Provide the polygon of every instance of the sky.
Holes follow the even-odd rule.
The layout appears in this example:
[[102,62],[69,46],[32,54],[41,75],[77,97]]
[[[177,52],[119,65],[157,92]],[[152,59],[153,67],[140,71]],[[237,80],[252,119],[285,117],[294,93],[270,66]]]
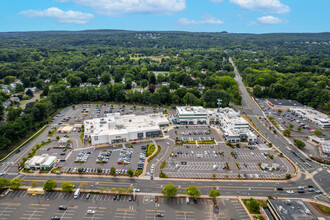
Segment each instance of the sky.
[[0,32],[23,31],[69,30],[112,29],[148,31],[182,31],[205,32],[218,32],[225,31],[233,33],[265,33],[330,32],[330,0],[0,0]]

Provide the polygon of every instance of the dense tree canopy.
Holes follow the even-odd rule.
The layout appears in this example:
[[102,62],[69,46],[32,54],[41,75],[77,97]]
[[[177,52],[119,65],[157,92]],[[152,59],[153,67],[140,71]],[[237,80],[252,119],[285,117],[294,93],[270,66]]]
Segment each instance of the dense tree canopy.
[[[217,107],[217,100],[222,99],[222,107],[240,103],[241,99],[232,66],[227,59],[232,56],[246,84],[256,97],[268,97],[294,99],[306,105],[330,111],[329,80],[330,67],[329,48],[330,34],[275,34],[259,35],[220,33],[152,32],[148,33],[142,32],[103,30],[101,31],[0,33],[0,88],[9,88],[11,93],[0,91],[0,103],[8,101],[11,96],[29,99],[26,95],[35,95],[33,91],[24,89],[34,87],[42,91],[41,98],[26,105],[25,110],[14,107],[6,109],[8,113],[7,121],[0,126],[0,153],[7,150],[22,139],[30,132],[36,130],[48,122],[44,120],[59,108],[82,102],[97,101],[162,105],[202,105],[206,107]],[[5,108],[0,104],[0,119],[2,119]],[[15,89],[12,88],[12,83],[16,85]]]

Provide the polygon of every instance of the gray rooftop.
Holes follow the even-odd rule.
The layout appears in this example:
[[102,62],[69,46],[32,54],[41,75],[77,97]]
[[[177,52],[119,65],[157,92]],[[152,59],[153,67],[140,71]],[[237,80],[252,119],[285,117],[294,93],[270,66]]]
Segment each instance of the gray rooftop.
[[281,106],[304,106],[298,102],[294,100],[279,99],[275,99],[269,98],[267,100],[274,105]]
[[302,200],[296,200],[290,199],[292,200],[278,199],[270,199],[269,202],[276,210],[276,211],[281,218],[281,219],[290,220],[317,220],[317,219],[313,214],[311,210],[310,210]]

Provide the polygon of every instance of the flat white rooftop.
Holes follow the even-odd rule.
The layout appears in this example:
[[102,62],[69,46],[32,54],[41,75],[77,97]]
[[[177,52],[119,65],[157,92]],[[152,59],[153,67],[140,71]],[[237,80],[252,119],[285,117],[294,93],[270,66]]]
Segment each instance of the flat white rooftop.
[[205,109],[201,106],[180,106],[176,107],[177,111],[179,114],[180,115],[198,115],[205,114],[205,115],[207,114],[207,110]]
[[310,108],[301,108],[293,107],[295,108],[290,108],[291,110],[304,117],[312,121],[319,122],[319,125],[330,125],[330,118],[329,116],[314,109]]
[[166,117],[162,114],[138,115],[125,115],[113,114],[109,114],[105,117],[101,118],[97,118],[89,120],[85,120],[84,125],[85,123],[85,134],[101,135],[103,134],[105,135],[111,133],[111,134],[121,136],[119,135],[126,134],[132,132],[146,131],[155,130],[159,130],[159,125],[168,125],[169,123]]

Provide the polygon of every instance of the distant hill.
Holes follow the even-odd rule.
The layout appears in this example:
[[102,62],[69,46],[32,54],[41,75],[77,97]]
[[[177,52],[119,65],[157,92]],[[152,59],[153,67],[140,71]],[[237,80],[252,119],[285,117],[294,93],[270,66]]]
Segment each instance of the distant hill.
[[173,31],[136,31],[103,29],[101,30],[63,31],[43,31],[21,32],[0,32],[0,48],[17,47],[53,47],[66,46],[93,47],[97,45],[107,47],[148,47],[169,48],[180,48],[203,49],[222,47],[229,49],[234,48],[249,49],[253,45],[267,47],[272,46],[286,42],[311,42],[315,41],[330,42],[330,32],[320,33],[281,33],[259,34],[236,33],[220,32],[195,32]]

